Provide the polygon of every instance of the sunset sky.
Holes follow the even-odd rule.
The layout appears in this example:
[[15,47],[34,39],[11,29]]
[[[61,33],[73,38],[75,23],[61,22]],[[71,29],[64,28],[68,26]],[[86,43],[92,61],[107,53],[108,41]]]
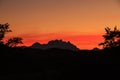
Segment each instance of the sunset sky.
[[9,23],[11,28],[13,32],[6,35],[7,38],[14,36],[18,36],[23,38],[24,40],[24,45],[28,46],[35,42],[46,43],[50,40],[57,39],[62,39],[66,41],[70,41],[74,44],[81,49],[91,49],[95,47],[98,47],[98,44],[103,41],[102,36],[104,33],[104,28],[108,26],[112,28],[116,26],[120,27],[120,1],[118,0],[0,0],[0,24],[7,23]]

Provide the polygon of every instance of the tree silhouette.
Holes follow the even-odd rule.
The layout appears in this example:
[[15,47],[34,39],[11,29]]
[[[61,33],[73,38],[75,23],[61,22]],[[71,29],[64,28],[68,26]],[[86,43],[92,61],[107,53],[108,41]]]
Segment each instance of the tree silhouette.
[[112,31],[111,28],[107,27],[105,29],[106,32],[104,36],[103,34],[104,42],[103,42],[98,45],[102,45],[104,49],[105,48],[112,48],[120,46],[120,31],[116,28],[118,27],[114,27],[114,29]]
[[7,23],[5,24],[0,24],[0,43],[2,41],[4,37],[7,32],[11,32],[11,30],[9,28],[9,24]]
[[8,40],[6,44],[7,46],[11,47],[15,47],[19,44],[23,44],[22,40],[24,40],[20,37],[15,37],[8,39]]

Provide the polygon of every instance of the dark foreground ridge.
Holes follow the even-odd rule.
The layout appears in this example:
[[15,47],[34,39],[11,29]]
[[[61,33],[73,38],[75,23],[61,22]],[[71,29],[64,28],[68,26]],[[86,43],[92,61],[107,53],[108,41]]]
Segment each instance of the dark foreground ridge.
[[[96,78],[94,77],[98,77],[102,79],[102,77],[109,77],[116,73],[112,73],[115,71],[118,71],[119,73],[120,55],[120,48],[109,49],[101,50],[84,50],[74,51],[62,49],[53,48],[51,49],[42,50],[42,49],[25,48],[12,48],[5,46],[1,46],[0,49],[0,62],[1,66],[0,71],[2,79],[0,80],[8,80],[12,79],[19,80],[57,80],[76,79],[80,79],[82,78],[87,79],[87,77],[94,79]],[[114,66],[116,67],[113,67]],[[110,76],[107,76],[108,75]]]

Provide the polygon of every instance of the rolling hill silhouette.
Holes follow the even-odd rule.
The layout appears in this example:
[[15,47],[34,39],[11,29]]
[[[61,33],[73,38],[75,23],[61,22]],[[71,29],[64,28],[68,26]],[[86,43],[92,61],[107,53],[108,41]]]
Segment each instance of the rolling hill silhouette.
[[32,44],[31,48],[44,49],[49,49],[54,48],[63,49],[75,51],[76,51],[80,50],[74,45],[70,42],[69,41],[67,42],[60,40],[52,40],[50,41],[46,44],[41,44],[37,42],[33,44]]

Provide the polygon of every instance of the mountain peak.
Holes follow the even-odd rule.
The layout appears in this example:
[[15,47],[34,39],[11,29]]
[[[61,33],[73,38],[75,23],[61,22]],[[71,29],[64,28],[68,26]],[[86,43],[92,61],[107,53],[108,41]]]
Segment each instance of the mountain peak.
[[59,40],[55,39],[57,40],[52,40],[50,41],[46,44],[40,44],[39,42],[35,42],[31,47],[31,48],[44,49],[57,48],[61,49],[65,49],[69,50],[78,51],[79,49],[69,41],[68,42],[61,40]]

